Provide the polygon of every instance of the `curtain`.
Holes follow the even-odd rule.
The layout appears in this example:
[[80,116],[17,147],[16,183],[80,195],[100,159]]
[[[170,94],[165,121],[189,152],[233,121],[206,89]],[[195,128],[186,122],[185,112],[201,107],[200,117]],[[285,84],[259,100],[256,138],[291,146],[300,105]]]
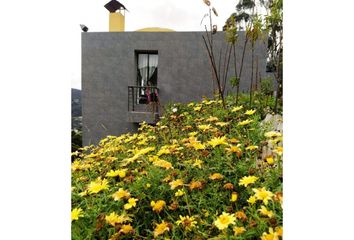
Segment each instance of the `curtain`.
[[138,57],[138,67],[140,74],[142,78],[140,83],[137,84],[141,86],[146,86],[146,85],[148,78],[148,56],[150,55],[146,54],[139,54]]
[[151,78],[156,70],[156,69],[158,66],[158,55],[156,54],[152,54],[154,55],[149,55],[149,79]]
[[[139,54],[138,57],[138,67],[141,77],[141,79],[139,83],[138,81],[138,86],[145,86],[147,85],[148,75],[148,67],[149,69],[148,63],[148,59],[149,55],[147,54]],[[140,95],[144,95],[145,93],[144,89],[140,89],[139,94]]]

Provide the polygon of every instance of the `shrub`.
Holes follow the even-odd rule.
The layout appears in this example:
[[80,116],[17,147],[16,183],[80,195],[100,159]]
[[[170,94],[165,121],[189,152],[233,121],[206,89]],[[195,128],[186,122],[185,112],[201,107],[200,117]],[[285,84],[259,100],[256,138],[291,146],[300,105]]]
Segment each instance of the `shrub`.
[[248,109],[244,106],[233,106],[234,101],[231,96],[226,102],[226,109],[222,108],[221,101],[207,100],[198,103],[180,104],[172,104],[166,108],[165,115],[155,127],[142,123],[138,133],[118,136],[109,136],[101,140],[97,146],[87,146],[74,153],[75,160],[72,165],[72,239],[79,239],[168,239],[276,239],[282,235],[282,134],[260,126],[261,118],[259,109]]

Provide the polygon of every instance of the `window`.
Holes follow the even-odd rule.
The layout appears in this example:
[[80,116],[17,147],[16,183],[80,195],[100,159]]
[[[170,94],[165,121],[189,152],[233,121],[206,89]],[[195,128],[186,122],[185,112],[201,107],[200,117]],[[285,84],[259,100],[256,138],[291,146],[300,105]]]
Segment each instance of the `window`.
[[[152,51],[148,52],[137,52],[137,86],[140,87],[152,86],[155,87],[157,86],[158,62],[158,56],[157,51]],[[141,87],[138,93],[138,102],[144,104],[147,97],[146,96],[146,89]]]

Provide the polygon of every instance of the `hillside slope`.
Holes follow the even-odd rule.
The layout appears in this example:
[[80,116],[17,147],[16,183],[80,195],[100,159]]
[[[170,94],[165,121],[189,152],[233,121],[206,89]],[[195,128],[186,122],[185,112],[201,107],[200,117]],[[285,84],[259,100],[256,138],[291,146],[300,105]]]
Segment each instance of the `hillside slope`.
[[261,124],[261,113],[264,109],[259,104],[251,109],[241,106],[235,106],[233,98],[227,101],[227,108],[223,109],[219,101],[209,100],[185,105],[175,104],[168,107],[164,116],[156,127],[142,124],[138,133],[118,136],[109,136],[101,141],[97,146],[88,146],[72,154],[76,159],[72,164],[72,239],[237,239],[279,239],[282,235],[282,136],[281,132],[271,130],[267,124]]

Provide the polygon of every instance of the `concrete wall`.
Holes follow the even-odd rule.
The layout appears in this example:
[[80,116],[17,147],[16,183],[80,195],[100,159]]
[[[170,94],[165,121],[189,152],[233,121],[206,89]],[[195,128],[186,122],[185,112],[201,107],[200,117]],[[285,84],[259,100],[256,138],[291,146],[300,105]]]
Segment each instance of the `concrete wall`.
[[[97,143],[100,139],[108,135],[116,135],[136,130],[137,126],[127,121],[128,106],[127,102],[128,96],[128,85],[136,85],[137,78],[136,51],[143,50],[158,50],[158,87],[160,91],[160,100],[162,105],[171,102],[181,102],[198,101],[203,96],[211,97],[213,88],[211,69],[207,52],[202,38],[203,32],[92,32],[82,33],[82,100],[83,122],[83,145]],[[248,44],[240,86],[241,91],[249,91],[251,69],[251,57],[250,44]],[[261,77],[266,77],[266,47],[264,43],[260,42],[256,45],[255,56],[259,58],[258,67]],[[220,48],[225,54],[226,48],[224,33],[219,31],[214,37],[214,53],[217,60],[219,59]],[[237,65],[239,69],[244,39],[244,35],[240,35],[236,50]],[[234,76],[233,59],[232,55],[227,82],[229,84],[229,77]]]

